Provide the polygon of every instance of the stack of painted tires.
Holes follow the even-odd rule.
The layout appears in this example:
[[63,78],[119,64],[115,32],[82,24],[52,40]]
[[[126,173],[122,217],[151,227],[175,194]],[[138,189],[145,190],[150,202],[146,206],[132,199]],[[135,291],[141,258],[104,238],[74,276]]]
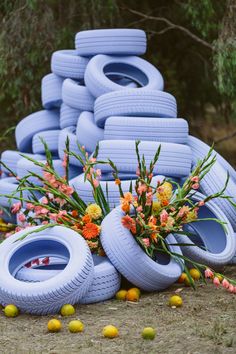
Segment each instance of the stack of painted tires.
[[[41,173],[35,165],[19,154],[24,153],[41,161],[45,161],[44,146],[40,138],[44,139],[53,155],[54,165],[59,174],[63,174],[62,160],[64,156],[65,144],[68,136],[71,150],[79,155],[78,142],[91,154],[99,143],[99,159],[104,160],[111,159],[119,169],[123,190],[129,190],[130,181],[135,179],[137,164],[135,149],[135,140],[140,140],[140,151],[145,157],[148,164],[161,143],[162,148],[158,163],[154,170],[154,179],[169,177],[179,181],[189,175],[196,162],[208,152],[209,148],[204,143],[188,134],[188,124],[185,119],[177,118],[177,106],[175,97],[163,90],[164,84],[162,76],[154,66],[140,57],[146,50],[146,36],[143,31],[132,29],[112,29],[79,32],[75,37],[75,50],[61,50],[53,53],[51,60],[51,73],[42,78],[42,102],[43,110],[31,114],[18,123],[15,134],[18,151],[3,151],[1,160],[22,178],[30,171]],[[109,203],[113,209],[102,223],[101,241],[108,257],[103,258],[92,256],[86,243],[78,234],[71,230],[56,226],[46,232],[36,232],[20,242],[15,242],[25,231],[20,231],[5,241],[0,247],[0,297],[2,304],[15,303],[24,311],[37,314],[44,314],[57,311],[65,303],[89,303],[106,300],[114,296],[120,285],[120,273],[135,285],[148,291],[165,289],[177,280],[182,270],[182,265],[173,258],[169,258],[157,253],[154,262],[143,252],[127,229],[123,228],[121,221],[122,213],[119,207],[119,190],[113,179],[109,165],[101,165],[102,175],[101,185],[104,190],[108,187]],[[217,218],[225,222],[225,228],[211,220],[188,226],[193,236],[169,235],[167,240],[172,251],[184,254],[195,261],[202,262],[216,268],[228,263],[236,252],[236,209],[226,200],[219,199],[208,203],[200,210],[201,218]],[[228,172],[230,176],[226,194],[236,196],[236,171],[217,153],[217,162],[201,184],[201,193],[206,195],[218,192],[223,186]],[[72,157],[70,161],[70,182],[87,204],[94,201],[90,184],[84,181],[80,161]],[[8,170],[3,167],[0,185],[0,193],[11,193],[16,189],[17,180],[10,176]],[[9,202],[6,198],[0,196],[0,206],[10,208],[13,201]],[[184,247],[173,245],[176,241],[188,244]],[[195,200],[201,200],[204,196],[200,193],[195,195]],[[44,264],[45,256],[50,258],[50,264]],[[29,268],[26,266],[29,262],[34,265]],[[190,247],[191,242],[198,247]],[[34,183],[41,183],[35,179]]]

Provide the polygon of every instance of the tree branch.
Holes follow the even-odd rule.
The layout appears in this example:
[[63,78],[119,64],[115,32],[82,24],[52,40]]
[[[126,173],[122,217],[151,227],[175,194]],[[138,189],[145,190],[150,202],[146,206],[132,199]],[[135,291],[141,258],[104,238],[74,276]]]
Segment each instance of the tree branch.
[[163,33],[167,31],[171,29],[176,29],[181,31],[187,35],[191,38],[205,46],[213,50],[213,45],[212,45],[196,35],[186,28],[180,25],[175,24],[166,18],[164,17],[159,17],[153,16],[146,14],[140,12],[132,9],[126,8],[126,10],[141,17],[145,20],[151,20],[161,22],[163,22],[168,25],[167,29],[166,30],[164,29],[158,33],[160,34],[160,32]]
[[222,142],[230,139],[236,136],[236,131],[234,131],[234,132],[223,137],[216,140],[215,139],[215,144],[218,144]]

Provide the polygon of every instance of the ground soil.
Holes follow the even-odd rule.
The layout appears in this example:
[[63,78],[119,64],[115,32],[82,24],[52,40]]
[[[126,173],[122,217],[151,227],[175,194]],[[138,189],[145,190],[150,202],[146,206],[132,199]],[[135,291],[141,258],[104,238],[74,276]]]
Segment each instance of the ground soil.
[[[123,302],[112,300],[104,303],[89,305],[77,306],[76,315],[67,318],[55,317],[60,318],[64,326],[60,333],[53,334],[47,332],[47,322],[52,316],[39,317],[21,314],[16,318],[10,319],[0,315],[0,354],[33,354],[37,353],[50,354],[78,353],[87,354],[105,353],[146,354],[174,354],[178,353],[193,354],[221,354],[236,353],[236,330],[235,326],[236,314],[236,296],[229,293],[223,289],[216,289],[212,284],[204,285],[199,284],[196,291],[189,288],[184,287],[181,293],[183,300],[183,307],[174,309],[167,306],[168,299],[180,285],[175,284],[172,288],[160,293],[143,294],[139,303]],[[112,324],[118,327],[120,333],[119,338],[111,339],[102,338],[102,328],[108,324]],[[84,333],[71,334],[67,329],[68,321],[79,318],[85,325]],[[152,341],[143,340],[140,333],[145,326],[153,326],[157,332],[156,338]],[[228,276],[236,278],[236,266],[227,266],[225,272]]]

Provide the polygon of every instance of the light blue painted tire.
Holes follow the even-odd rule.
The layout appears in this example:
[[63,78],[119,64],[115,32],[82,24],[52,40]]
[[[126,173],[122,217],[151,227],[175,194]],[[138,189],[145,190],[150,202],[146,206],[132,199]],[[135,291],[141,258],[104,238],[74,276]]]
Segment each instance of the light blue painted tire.
[[[227,177],[227,171],[222,166],[218,160],[214,164],[211,169],[200,182],[200,191],[205,195],[209,195],[217,193],[222,190],[225,184]],[[236,231],[236,208],[226,199],[218,198],[214,199],[214,203],[223,210],[228,220],[231,224],[234,230]],[[204,143],[197,139],[190,137],[188,143],[191,148],[192,152],[192,163],[194,167],[199,159],[203,159],[209,150],[207,151]],[[224,195],[229,196],[233,196],[232,201],[236,204],[236,184],[230,176],[227,187],[225,191]]]
[[89,60],[88,58],[82,57],[77,54],[76,50],[61,50],[54,52],[51,59],[51,69],[53,73],[62,77],[66,78],[79,79],[83,79],[84,77],[84,73]]
[[91,59],[87,66],[84,79],[87,87],[94,97],[98,97],[109,92],[126,89],[126,87],[115,82],[109,79],[109,75],[119,75],[128,78],[137,83],[143,88],[137,88],[133,90],[137,91],[142,90],[142,91],[149,90],[163,90],[164,84],[163,78],[159,71],[151,64],[143,59],[133,56],[122,57],[102,55],[97,55]]
[[58,143],[59,135],[61,130],[48,130],[50,131],[45,131],[35,134],[32,141],[32,145],[33,153],[36,154],[45,154],[45,149],[44,145],[41,140],[42,138],[47,145],[48,149],[53,155],[57,155],[58,153]]
[[[91,253],[85,241],[79,234],[72,230],[61,226],[56,226],[44,231],[34,232],[21,241],[15,243],[19,238],[25,234],[26,230],[22,230],[9,238],[0,245],[0,262],[2,271],[0,275],[0,295],[1,303],[4,305],[13,303],[23,312],[40,315],[54,313],[58,312],[63,304],[69,303],[74,304],[78,302],[81,298],[85,296],[93,280],[94,271],[94,267]],[[64,270],[51,279],[38,283],[27,283],[15,279],[17,272],[26,264],[34,259],[47,256],[56,257],[65,257],[70,260]],[[40,226],[35,228],[36,231]]]
[[[209,152],[210,148],[208,145],[199,139],[193,136],[189,136],[188,141],[188,145],[196,151],[196,155],[197,154],[199,159],[203,157],[200,156],[205,156]],[[213,155],[216,155],[217,162],[228,172],[230,176],[236,184],[236,170],[220,155],[217,151],[213,150]]]
[[[82,200],[87,204],[94,203],[93,190],[91,185],[88,180],[84,181],[84,173],[70,180],[70,185],[73,186],[76,191]],[[119,205],[120,205],[120,194],[118,186],[115,183],[114,179],[110,178],[110,180],[101,180],[100,185],[106,197],[106,190],[108,190],[108,196],[107,200],[111,209]],[[122,180],[121,183],[122,189],[124,193],[129,191],[130,187],[130,183],[132,182],[132,186],[134,190],[135,184],[135,180],[127,176],[127,179]],[[164,177],[162,176],[153,176],[153,186],[158,181],[162,181]]]
[[143,55],[146,51],[147,41],[145,32],[141,30],[137,29],[101,29],[95,30],[81,31],[76,34],[75,40],[75,44],[76,50],[79,55],[86,56],[93,56],[97,54],[103,54],[126,55]]
[[[83,298],[79,300],[79,303],[87,304],[99,302],[107,300],[112,298],[120,288],[120,276],[113,265],[112,265],[107,257],[100,257],[93,254],[94,270],[94,278],[92,283],[88,290],[87,294]],[[55,276],[60,273],[67,263],[61,259],[61,261],[57,259],[51,259],[48,266],[42,266],[31,268],[22,267],[17,273],[16,276],[17,279],[26,282],[38,282],[47,280]]]
[[[12,150],[5,150],[1,155],[1,161],[6,165],[15,173],[16,173],[17,169],[17,163],[21,158],[22,160],[21,152]],[[7,174],[10,172],[3,166],[1,166],[1,170]],[[29,157],[33,158],[36,156],[33,154],[25,153],[23,154]],[[37,154],[37,159],[43,159],[45,156],[41,154]]]
[[[11,207],[13,203],[16,203],[20,201],[16,199],[10,199],[2,195],[5,194],[10,195],[15,192],[17,188],[19,183],[16,179],[15,177],[7,177],[9,178],[1,179],[0,182],[0,206],[4,207],[5,208],[9,208]],[[29,194],[27,191],[24,191],[22,195],[24,199],[25,198],[28,198]],[[16,197],[21,197],[20,193],[19,191],[16,195]]]
[[97,126],[94,121],[94,117],[93,113],[85,111],[81,113],[81,114],[78,121],[76,131],[77,140],[81,146],[85,146],[86,151],[93,152],[95,149],[98,142],[104,138],[104,129],[97,127]]
[[[225,223],[225,229],[218,223],[214,221],[201,221],[186,225],[185,226],[184,230],[194,234],[194,236],[189,236],[177,234],[175,236],[178,242],[182,244],[186,243],[188,245],[181,247],[183,254],[192,260],[209,266],[216,269],[228,263],[232,258],[236,252],[236,238],[232,227],[222,209],[216,205],[215,201],[211,200],[203,206],[199,208],[198,214],[200,219],[211,218],[215,218]],[[203,200],[205,196],[197,192],[191,199],[195,202]],[[194,246],[189,246],[190,243]],[[199,245],[197,247],[193,245]]]
[[[82,155],[78,147],[78,142],[75,132],[76,134],[76,128],[74,127],[68,127],[60,131],[59,137],[58,150],[58,151],[60,159],[63,160],[64,156],[64,152],[66,148],[66,143],[67,137],[69,140],[69,150],[74,153],[78,155],[83,156]],[[69,156],[69,164],[76,166],[82,167],[82,165],[78,159],[77,159],[73,156]]]
[[[191,150],[188,146],[180,144],[142,141],[139,146],[140,156],[144,154],[147,166],[153,160],[155,153],[161,144],[161,150],[158,162],[154,168],[154,174],[161,174],[165,176],[184,177],[189,175],[191,168],[191,161],[192,157]],[[112,160],[120,172],[136,173],[138,164],[135,146],[135,141],[127,140],[104,140],[99,142],[99,152],[97,158],[97,160],[105,161]],[[104,172],[111,172],[112,170],[109,164],[98,164],[96,168],[100,168]]]
[[[125,215],[121,210],[119,206],[110,212],[104,219],[102,223],[101,240],[104,250],[112,263],[124,277],[136,286],[147,291],[156,291],[165,289],[174,283],[179,277],[182,271],[182,265],[173,259],[164,259],[162,253],[157,253],[156,258],[156,262],[149,257],[140,247],[133,236],[128,229],[124,228],[121,222],[121,218]],[[182,255],[181,249],[177,246],[169,246],[170,249],[175,252]],[[170,234],[167,238],[168,244],[176,243],[174,236]]]
[[167,142],[183,144],[187,143],[188,137],[188,124],[186,120],[179,118],[178,119],[138,117],[130,117],[115,116],[111,117],[106,120],[104,132],[104,140],[137,140],[152,141]]
[[49,109],[60,108],[62,101],[62,86],[64,79],[52,73],[43,77],[41,85],[41,94],[42,104],[45,109]]
[[18,150],[25,152],[32,152],[32,139],[34,135],[42,131],[59,129],[59,110],[43,110],[31,114],[19,122],[16,127],[15,134],[16,142]]
[[62,98],[64,103],[73,108],[82,111],[86,110],[87,111],[93,111],[94,107],[94,98],[91,94],[87,87],[81,85],[75,81],[70,79],[66,79],[63,84],[62,89]]
[[62,103],[60,113],[60,128],[63,129],[72,126],[76,126],[80,115],[81,113],[81,111],[77,109],[75,109],[69,106],[64,103]]
[[175,98],[169,93],[156,90],[132,89],[126,89],[128,88],[122,90],[108,93],[103,95],[96,99],[94,109],[94,115],[96,124],[100,127],[103,127],[108,117],[115,116],[146,117],[167,118],[177,118],[177,107]]

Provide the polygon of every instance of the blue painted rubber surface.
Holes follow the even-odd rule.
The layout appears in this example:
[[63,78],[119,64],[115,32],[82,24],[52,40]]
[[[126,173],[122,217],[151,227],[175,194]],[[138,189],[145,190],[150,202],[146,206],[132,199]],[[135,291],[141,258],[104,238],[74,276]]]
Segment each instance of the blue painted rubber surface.
[[89,60],[88,58],[82,57],[77,54],[76,50],[61,50],[54,52],[51,59],[51,69],[53,73],[58,75],[62,77],[76,79],[83,79],[84,77],[84,73]]
[[[50,229],[29,235],[23,241],[15,242],[27,232],[23,230],[13,235],[0,245],[0,265],[2,270],[0,276],[0,300],[3,305],[14,303],[18,308],[24,312],[41,315],[58,312],[63,304],[69,303],[75,304],[86,294],[93,280],[94,271],[94,267],[91,253],[85,240],[76,232],[70,229],[60,226],[56,226]],[[60,257],[64,257],[69,258],[69,262],[63,271],[51,279],[38,283],[28,283],[17,280],[15,277],[19,269],[32,260],[45,256]]]
[[16,127],[15,134],[16,141],[17,147],[20,151],[32,153],[32,139],[35,134],[41,132],[41,131],[59,129],[59,110],[43,110],[31,114],[19,122]]
[[93,113],[85,111],[81,113],[81,114],[78,121],[76,131],[77,140],[81,146],[85,146],[86,151],[90,152],[94,151],[98,142],[104,138],[104,129],[100,128],[95,124],[94,117]]
[[45,109],[49,109],[60,108],[62,101],[62,86],[64,79],[52,73],[43,77],[41,85],[41,94],[42,104]]
[[[74,127],[68,127],[60,131],[59,138],[58,149],[59,157],[60,157],[62,161],[64,157],[64,152],[66,148],[66,143],[67,137],[69,140],[69,148],[70,152],[72,152],[80,156],[82,156],[82,155],[78,147],[78,141],[76,135],[76,128]],[[78,159],[73,156],[69,156],[69,164],[76,166],[82,167],[81,163]]]
[[[97,55],[91,59],[87,66],[85,73],[85,84],[94,97],[98,97],[109,92],[126,89],[125,86],[119,84],[109,79],[109,75],[119,75],[128,78],[137,83],[142,87],[142,90],[163,90],[164,84],[163,78],[159,71],[151,64],[143,59],[133,56],[122,57],[102,55]],[[135,91],[141,90],[140,88],[136,88]]]
[[62,89],[62,98],[64,103],[73,108],[82,111],[86,110],[87,111],[93,111],[94,107],[94,98],[86,86],[84,86],[75,81],[71,79],[66,79],[63,84]]
[[147,41],[145,32],[141,30],[137,29],[101,29],[97,30],[80,31],[76,35],[75,40],[75,44],[76,50],[79,55],[86,56],[93,56],[97,54],[103,54],[126,55],[143,55],[146,51]]
[[62,103],[60,111],[60,128],[63,129],[67,127],[74,126],[76,126],[81,112],[80,110],[73,108],[69,106],[64,103]]
[[[191,150],[188,146],[180,144],[166,143],[142,141],[139,146],[140,156],[144,154],[147,166],[153,160],[155,153],[161,144],[161,152],[157,163],[154,168],[154,174],[161,174],[165,176],[184,177],[189,175],[191,168],[191,161],[192,157]],[[105,140],[99,142],[99,152],[97,158],[98,160],[105,161],[112,160],[120,172],[124,172],[135,173],[138,165],[135,146],[135,141],[127,140]],[[101,168],[102,172],[111,172],[111,167],[107,164],[97,165],[97,168]]]
[[[149,291],[163,290],[168,287],[176,281],[182,272],[182,265],[173,259],[165,259],[162,253],[156,253],[156,261],[152,260],[140,247],[133,236],[128,229],[124,228],[121,222],[121,218],[125,215],[118,206],[110,213],[106,216],[102,223],[101,242],[106,253],[110,260],[120,273],[132,283],[144,290]],[[181,249],[177,246],[169,246],[170,249],[178,254],[182,254]],[[170,234],[167,238],[168,244],[176,243],[174,236]]]
[[[16,173],[17,169],[17,163],[21,158],[22,160],[21,152],[12,150],[5,150],[1,155],[1,161],[6,165],[15,173]],[[23,154],[29,157],[33,158],[36,156],[33,154],[25,153]],[[37,159],[43,159],[45,156],[41,154],[37,154]],[[4,172],[8,173],[9,171],[3,166],[1,166],[1,170]]]
[[[236,252],[236,238],[232,227],[222,209],[216,205],[217,204],[213,200],[208,202],[203,206],[199,208],[198,214],[200,219],[215,218],[225,223],[225,229],[218,223],[214,221],[201,221],[190,224],[183,229],[193,234],[193,236],[179,235],[180,234],[174,235],[179,243],[194,244],[200,247],[189,246],[187,245],[181,247],[184,255],[195,261],[209,266],[215,269],[228,263],[232,258]],[[192,199],[195,202],[202,200],[206,197],[205,196],[197,192]]]
[[152,117],[161,118],[177,118],[177,106],[175,98],[169,93],[156,90],[130,89],[124,89],[122,90],[108,93],[103,95],[96,99],[94,109],[94,115],[96,124],[100,127],[103,127],[107,118],[111,116]]
[[[3,196],[3,194],[8,195],[10,195],[15,192],[19,184],[15,177],[7,177],[9,178],[1,179],[0,182],[0,206],[2,206],[6,208],[10,208],[11,207],[13,203],[19,202],[19,200],[15,199],[10,199],[7,197]],[[25,190],[22,194],[23,198],[28,198],[29,193],[26,191]],[[14,195],[17,197],[21,197],[21,195],[19,191],[17,194]],[[1,218],[1,214],[0,216]]]
[[45,131],[38,133],[33,136],[32,145],[32,149],[34,154],[45,154],[45,148],[43,142],[40,140],[42,139],[47,145],[48,150],[53,154],[56,155],[58,154],[58,142],[60,131],[61,130],[48,130],[50,131]]

